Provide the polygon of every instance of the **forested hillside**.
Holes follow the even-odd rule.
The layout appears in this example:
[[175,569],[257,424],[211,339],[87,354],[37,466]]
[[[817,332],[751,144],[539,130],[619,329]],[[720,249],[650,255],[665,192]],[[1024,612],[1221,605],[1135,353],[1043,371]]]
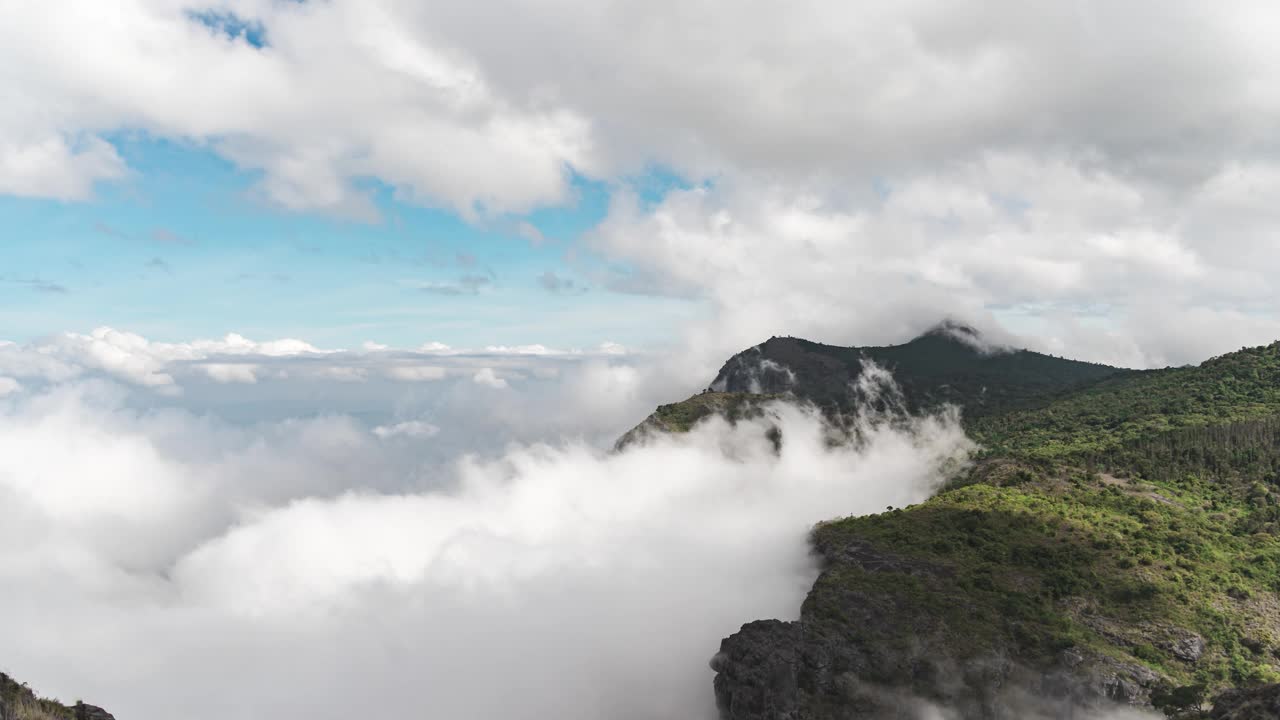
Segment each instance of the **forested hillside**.
[[[948,402],[962,406],[967,431],[981,445],[972,466],[929,502],[880,514],[822,523],[812,536],[826,567],[805,602],[798,623],[751,623],[725,642],[715,660],[717,695],[725,718],[895,718],[905,703],[929,702],[959,712],[962,718],[1051,717],[1113,702],[1158,708],[1174,717],[1199,717],[1221,691],[1280,682],[1280,344],[1241,350],[1192,367],[1136,372],[1024,353],[987,354],[938,331],[898,347],[837,349],[797,340],[772,340],[730,360],[715,387],[783,393],[830,408],[854,400],[848,386],[865,360],[893,368],[913,411]],[[749,403],[749,393],[732,401],[737,408]],[[680,403],[664,411],[678,416]]]

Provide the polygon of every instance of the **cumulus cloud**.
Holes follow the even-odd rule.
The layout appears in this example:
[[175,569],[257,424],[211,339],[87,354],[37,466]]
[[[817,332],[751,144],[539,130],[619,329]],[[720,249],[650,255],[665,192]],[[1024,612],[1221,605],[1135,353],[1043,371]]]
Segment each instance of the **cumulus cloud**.
[[[984,149],[1068,148],[1171,186],[1201,180],[1250,150],[1263,150],[1280,101],[1255,78],[1270,76],[1280,63],[1268,31],[1275,23],[1274,7],[1252,2],[1213,12],[1188,2],[1066,8],[1043,3],[908,3],[840,7],[814,2],[759,2],[750,12],[727,15],[717,3],[615,3],[583,17],[574,5],[503,2],[495,9],[448,1],[423,7],[386,0],[306,6],[262,0],[234,0],[194,8],[135,0],[115,9],[112,23],[101,22],[94,4],[62,4],[56,12],[13,7],[2,66],[28,68],[5,78],[20,100],[5,116],[10,183],[33,194],[77,197],[95,180],[119,176],[123,164],[98,131],[128,126],[166,136],[210,139],[214,150],[247,168],[264,171],[262,191],[278,205],[369,215],[373,210],[352,179],[377,176],[412,198],[436,198],[461,208],[517,209],[567,199],[566,168],[619,176],[653,161],[701,178],[730,170],[766,174],[792,181],[895,175],[940,167]],[[213,15],[261,29],[261,44],[206,19]],[[533,32],[494,32],[492,11]],[[69,45],[82,48],[73,58],[50,50]],[[1156,21],[1162,32],[1136,32]],[[693,72],[684,58],[701,59]]]
[[213,379],[219,382],[228,383],[235,382],[252,384],[257,381],[256,371],[257,365],[242,363],[205,363],[198,366]]
[[[410,197],[441,199],[463,211],[519,209],[565,197],[565,166],[592,167],[588,122],[562,105],[495,93],[474,61],[429,33],[431,20],[416,9],[392,3],[369,6],[351,3],[307,5],[255,1],[216,4],[214,15],[195,13],[185,5],[132,0],[104,15],[96,3],[66,4],[54,12],[23,5],[12,6],[0,38],[0,66],[27,68],[2,78],[14,101],[0,120],[6,144],[0,148],[1,192],[68,198],[85,197],[94,182],[122,176],[125,163],[99,132],[125,127],[143,129],[158,136],[203,139],[219,154],[244,168],[263,172],[260,193],[272,203],[296,210],[320,210],[365,218],[377,217],[371,201],[352,181],[357,177],[378,176]],[[244,34],[228,35],[225,24],[207,22],[215,15],[261,26],[270,43],[258,48]],[[75,57],[50,52],[48,47],[79,47]]]
[[138,334],[102,326],[87,334],[65,332],[23,344],[0,342],[0,372],[17,379],[28,378],[44,384],[55,384],[76,377],[103,376],[174,395],[202,377],[226,384],[254,384],[264,379],[333,381],[363,383],[377,377],[402,382],[442,381],[452,375],[475,377],[476,383],[505,388],[504,374],[513,377],[555,377],[558,373],[557,364],[576,364],[607,356],[625,362],[629,353],[623,345],[607,342],[589,349],[558,349],[539,344],[512,346],[495,345],[477,349],[453,348],[433,341],[414,349],[399,349],[367,341],[359,352],[321,348],[299,339],[255,341],[233,332],[220,339],[201,339],[171,343],[153,341]]
[[445,367],[421,365],[414,365],[410,366],[398,366],[387,368],[386,376],[397,380],[415,382],[440,380],[446,377],[447,371]]
[[487,367],[479,369],[473,376],[472,379],[474,383],[496,389],[503,389],[509,386],[506,379],[498,376],[492,368]]
[[122,179],[126,174],[126,166],[113,145],[98,137],[73,136],[34,125],[25,135],[9,136],[0,142],[0,193],[19,196],[54,198],[62,200],[83,200],[92,196],[95,182]]
[[390,425],[383,425],[373,428],[372,432],[380,438],[403,437],[424,438],[433,436],[439,433],[440,427],[423,421],[405,421]]
[[[906,426],[865,417],[861,442],[834,448],[816,412],[779,404],[759,423],[706,422],[685,438],[657,438],[616,455],[576,442],[517,445],[498,457],[423,465],[417,453],[432,444],[379,442],[431,434],[424,420],[404,420],[363,433],[351,419],[333,416],[238,427],[187,412],[130,409],[112,386],[80,384],[0,405],[0,489],[9,519],[0,530],[0,586],[24,591],[0,593],[0,608],[12,623],[4,660],[44,690],[93,698],[129,718],[169,718],[177,706],[190,718],[329,717],[424,712],[433,716],[484,718],[683,718],[715,716],[706,660],[721,638],[749,618],[793,615],[816,572],[804,541],[808,526],[835,513],[855,513],[920,501],[941,481],[940,464],[965,456],[970,446],[952,417],[922,419]],[[765,433],[769,421],[782,426],[784,442],[777,453]]]
[[341,352],[322,350],[298,339],[282,339],[258,343],[233,332],[218,340],[198,340],[182,343],[154,342],[138,334],[103,326],[85,334],[65,332],[21,346],[12,343],[0,347],[0,367],[12,367],[9,372],[20,375],[34,375],[54,382],[89,371],[98,371],[125,381],[155,388],[172,388],[176,385],[171,370],[177,364],[195,364],[210,377],[223,382],[253,382],[255,368],[252,363],[201,362],[207,359],[225,356],[240,357],[281,358]]
[[[388,0],[308,4],[245,0],[189,5],[130,0],[104,16],[91,1],[12,8],[0,35],[0,66],[25,70],[0,76],[14,101],[0,119],[2,192],[75,199],[128,170],[105,137],[123,128],[196,143],[261,176],[260,195],[279,206],[373,218],[377,212],[359,179],[376,177],[402,201],[449,206],[470,218],[574,201],[572,177],[604,180],[614,189],[656,166],[677,176],[676,191],[618,197],[593,246],[603,267],[591,288],[709,298],[717,316],[689,334],[717,329],[708,358],[757,342],[779,328],[836,342],[897,342],[937,320],[944,310],[986,330],[1004,328],[1047,350],[1075,343],[1094,359],[1140,365],[1182,362],[1275,337],[1274,189],[1280,186],[1280,160],[1270,136],[1280,114],[1280,92],[1264,81],[1280,68],[1273,32],[1280,18],[1271,3],[1247,2],[1210,11],[1192,2],[1098,3],[1083,7],[1009,1],[831,5],[812,1],[755,3],[750,12],[726,14],[717,2],[617,2],[584,15],[573,3],[433,3],[428,7]],[[1231,334],[1148,333],[1138,296],[1176,316],[1191,309],[1214,313]],[[491,277],[467,273],[454,281],[422,284],[424,293],[471,295],[490,287]],[[544,238],[519,215],[501,222],[536,245]],[[569,290],[564,277],[547,275],[538,280],[549,289]],[[503,16],[518,33],[494,29],[493,16]]]
[[[1190,233],[1199,190],[1192,188],[1188,208],[1177,209],[1122,178],[1099,171],[1084,174],[1068,162],[1029,156],[990,156],[927,178],[907,178],[885,187],[882,199],[866,205],[749,184],[675,190],[651,208],[623,194],[591,240],[604,253],[624,259],[643,276],[661,279],[647,288],[648,293],[701,296],[715,308],[711,320],[690,329],[720,357],[772,335],[798,335],[846,345],[902,342],[947,316],[961,318],[1000,344],[1023,346],[1122,365],[1142,367],[1193,362],[1249,344],[1262,344],[1280,337],[1280,327],[1269,310],[1280,298],[1264,277],[1279,269],[1275,254],[1252,256],[1252,267],[1217,249],[1229,217],[1211,233]],[[1179,331],[1177,318],[1202,317],[1207,333]]]

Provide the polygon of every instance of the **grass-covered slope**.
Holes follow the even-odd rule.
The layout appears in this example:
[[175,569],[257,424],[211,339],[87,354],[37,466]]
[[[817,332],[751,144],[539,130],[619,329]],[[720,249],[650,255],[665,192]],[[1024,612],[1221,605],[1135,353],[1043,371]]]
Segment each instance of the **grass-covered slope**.
[[64,705],[54,700],[39,697],[27,686],[16,681],[4,673],[0,673],[0,720],[78,720],[75,708]]
[[620,438],[615,445],[615,449],[622,449],[654,433],[681,433],[689,431],[697,422],[711,416],[723,417],[731,422],[759,416],[763,404],[780,396],[769,394],[760,394],[717,392],[704,392],[681,402],[661,405],[645,420]]
[[[880,515],[829,522],[815,530],[815,543],[832,562],[804,605],[804,622],[843,631],[872,643],[903,642],[902,626],[846,627],[847,607],[840,602],[851,590],[872,595],[904,617],[929,617],[958,641],[949,649],[955,658],[976,660],[994,653],[1011,654],[1020,665],[1057,669],[1074,659],[1120,668],[1120,681],[1136,685],[1120,693],[1121,699],[1177,710],[1192,709],[1201,697],[1225,687],[1280,681],[1280,486],[1280,348],[1278,344],[1218,357],[1197,367],[1120,375],[1053,400],[1039,408],[973,418],[969,429],[986,448],[972,473],[924,504]],[[939,572],[913,575],[875,572],[840,560],[851,547],[886,553]],[[909,667],[886,667],[886,675],[910,679]]]

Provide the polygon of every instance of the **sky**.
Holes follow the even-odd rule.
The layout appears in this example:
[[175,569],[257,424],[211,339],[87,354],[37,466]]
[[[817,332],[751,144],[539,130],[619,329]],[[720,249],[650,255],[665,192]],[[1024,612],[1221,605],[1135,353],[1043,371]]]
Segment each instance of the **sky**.
[[782,332],[850,343],[902,341],[946,315],[1015,335],[1024,345],[1133,366],[1179,364],[1280,336],[1274,310],[1276,149],[1275,14],[1264,2],[1210,9],[1196,3],[862,3],[850,8],[759,1],[730,14],[717,3],[606,3],[588,11],[567,3],[454,3],[123,0],[111,3],[5,3],[1,79],[9,99],[0,118],[0,211],[4,218],[0,334],[14,342],[107,326],[169,343],[238,334],[351,348],[368,341],[406,348],[433,341],[458,346],[504,345],[680,347],[687,332],[703,335],[723,354]]
[[[411,684],[429,676],[454,717],[555,717],[692,718],[708,718],[706,660],[718,639],[753,617],[793,615],[811,578],[802,531],[831,511],[866,512],[928,496],[941,459],[963,457],[967,442],[951,417],[875,433],[847,452],[799,442],[786,457],[769,459],[761,434],[717,425],[688,440],[609,453],[613,441],[655,407],[705,388],[728,356],[777,334],[859,345],[902,342],[947,318],[974,326],[995,343],[1130,367],[1179,365],[1280,338],[1280,144],[1280,13],[1272,3],[947,1],[685,0],[410,2],[395,0],[0,0],[0,501],[0,615],[8,644],[0,667],[62,697],[89,696],[134,719],[173,717],[175,703],[198,703],[184,717],[351,717],[377,704],[397,713],[422,710]],[[543,667],[504,696],[480,681],[493,657],[508,674]],[[816,419],[782,406],[778,418],[808,438]],[[636,677],[657,663],[672,668],[647,687]],[[625,633],[613,603],[645,619]],[[82,653],[49,640],[74,627]],[[479,636],[481,627],[503,628],[505,648]],[[564,633],[575,615],[600,632]],[[243,692],[227,698],[218,677],[234,677]],[[628,579],[670,592],[636,595]],[[757,479],[745,502],[738,476]],[[815,468],[838,481],[813,487]]]

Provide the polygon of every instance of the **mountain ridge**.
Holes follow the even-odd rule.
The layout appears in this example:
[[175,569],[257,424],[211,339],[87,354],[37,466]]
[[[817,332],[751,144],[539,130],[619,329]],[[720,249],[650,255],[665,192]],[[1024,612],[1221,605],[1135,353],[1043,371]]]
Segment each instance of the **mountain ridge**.
[[966,406],[971,413],[1000,410],[1005,404],[1064,390],[1132,370],[1051,356],[1030,350],[987,346],[980,342],[980,336],[970,328],[944,323],[901,345],[839,347],[796,338],[772,338],[729,359],[710,386],[716,390],[742,392],[792,392],[820,406],[845,406],[849,399],[846,386],[860,374],[866,362],[874,362],[893,373],[907,399],[910,410],[918,410],[947,401]]
[[856,381],[870,364],[888,370],[901,390],[906,412],[918,413],[949,404],[960,406],[969,418],[1032,405],[1060,393],[1111,378],[1139,371],[1056,357],[1033,351],[990,346],[970,327],[945,321],[902,345],[848,347],[829,345],[793,337],[772,337],[727,359],[707,389],[685,400],[664,405],[619,439],[616,447],[626,447],[649,432],[686,431],[699,420],[717,413],[732,421],[758,415],[759,405],[764,401],[789,397],[813,404],[833,418],[851,411],[862,399]]
[[[911,717],[926,708],[944,708],[965,720],[1058,718],[1117,705],[1159,709],[1177,718],[1275,718],[1249,709],[1268,705],[1268,684],[1280,678],[1280,344],[1244,349],[1188,367],[1134,372],[1005,348],[992,353],[949,329],[886,348],[838,348],[793,338],[774,338],[730,358],[707,393],[659,409],[648,428],[680,432],[723,407],[749,409],[782,395],[815,405],[836,418],[858,400],[855,371],[882,364],[898,377],[908,411],[921,412],[946,404],[961,406],[966,430],[982,446],[970,468],[927,502],[877,515],[837,519],[817,525],[811,541],[824,566],[796,621],[756,621],[725,640],[712,662],[720,715],[729,720],[810,720]],[[1223,693],[1217,710],[1206,710],[1209,697]]]

